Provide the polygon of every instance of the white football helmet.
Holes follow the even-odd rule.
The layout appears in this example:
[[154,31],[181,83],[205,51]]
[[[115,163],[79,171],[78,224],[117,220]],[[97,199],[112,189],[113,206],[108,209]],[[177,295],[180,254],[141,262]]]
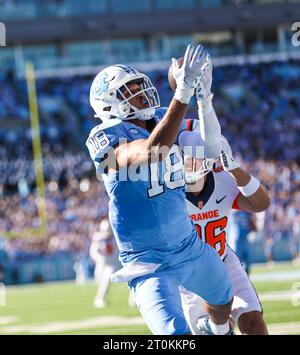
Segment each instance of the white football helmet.
[[[90,103],[96,114],[102,121],[109,119],[117,118],[123,120],[130,120],[134,118],[142,120],[148,120],[154,117],[155,111],[160,105],[159,95],[148,76],[127,65],[113,65],[103,70],[95,77],[90,90]],[[132,98],[142,94],[144,96],[148,107],[143,109],[139,109],[129,103]],[[137,83],[140,87],[140,91],[133,93],[129,90],[128,84]],[[127,99],[124,95],[125,90],[131,95]]]
[[[203,147],[203,152],[205,143],[200,136],[199,132],[182,132],[179,138],[179,142],[187,148],[192,148],[192,150],[187,149],[187,153],[184,149],[185,180],[187,184],[193,184],[215,169],[225,168],[222,161],[221,156],[215,159],[210,159],[204,158],[204,155],[197,154],[197,147]],[[228,171],[235,168],[240,167],[240,164],[234,161],[232,157],[232,153],[231,148],[226,138],[221,134],[221,146],[223,151],[230,162],[230,169],[226,170]]]
[[186,183],[189,185],[193,184],[200,180],[214,169],[217,159],[206,159],[204,155],[204,151],[205,143],[201,137],[199,132],[192,131],[183,131],[179,136],[178,140],[179,144],[183,151],[184,162],[185,178]]

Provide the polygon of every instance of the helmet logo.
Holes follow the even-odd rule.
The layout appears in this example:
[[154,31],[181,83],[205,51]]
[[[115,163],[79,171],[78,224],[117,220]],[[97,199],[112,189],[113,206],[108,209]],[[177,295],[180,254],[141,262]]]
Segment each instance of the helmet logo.
[[95,93],[98,97],[99,96],[103,93],[108,90],[109,82],[110,81],[114,79],[113,77],[112,79],[107,81],[108,74],[105,71],[98,79],[97,84],[95,86]]

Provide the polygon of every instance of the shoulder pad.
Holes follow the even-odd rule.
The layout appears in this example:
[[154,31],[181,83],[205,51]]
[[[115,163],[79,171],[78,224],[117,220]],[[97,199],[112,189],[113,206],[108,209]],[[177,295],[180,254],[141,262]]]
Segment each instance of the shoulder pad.
[[91,131],[89,135],[90,136],[94,134],[96,132],[100,130],[104,130],[108,128],[114,127],[122,123],[123,121],[119,119],[111,119],[94,127]]
[[99,162],[109,150],[119,144],[119,140],[122,139],[127,138],[127,132],[123,124],[123,120],[114,119],[107,122],[101,124],[97,126],[92,129],[86,142],[86,146],[88,147],[90,154],[91,158],[95,161]]

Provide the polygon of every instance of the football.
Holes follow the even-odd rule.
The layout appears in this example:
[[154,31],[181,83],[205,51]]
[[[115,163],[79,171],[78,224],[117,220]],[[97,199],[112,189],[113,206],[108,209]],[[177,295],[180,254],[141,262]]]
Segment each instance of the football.
[[[176,89],[176,82],[173,75],[173,71],[172,64],[171,64],[168,71],[168,78],[169,84],[172,90],[175,91]],[[179,66],[180,68],[183,62],[183,57],[182,57],[178,59],[177,60],[179,64]]]

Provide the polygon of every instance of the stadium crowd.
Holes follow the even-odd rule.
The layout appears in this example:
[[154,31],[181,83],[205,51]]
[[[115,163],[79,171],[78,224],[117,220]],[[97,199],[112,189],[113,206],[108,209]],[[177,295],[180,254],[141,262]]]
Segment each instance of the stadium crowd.
[[[297,146],[300,139],[300,88],[299,84],[300,70],[299,60],[282,62],[221,66],[214,68],[214,103],[224,134],[231,144],[233,151],[251,172],[260,178],[270,192],[272,203],[264,217],[263,233],[266,243],[284,238],[290,241],[292,253],[294,257],[299,253],[300,235],[300,151]],[[77,142],[72,145],[69,132],[76,129],[80,132],[83,142],[91,128],[97,124],[88,103],[88,93],[92,76],[40,79],[37,84],[39,96],[63,98],[65,102],[78,116],[79,127],[68,126],[68,117],[58,116],[56,112],[44,116],[41,111],[41,127],[43,147],[43,160],[46,185],[46,197],[49,226],[45,236],[38,238],[14,238],[5,240],[2,245],[8,256],[26,258],[38,255],[50,255],[64,251],[78,252],[87,250],[92,235],[97,228],[101,219],[107,214],[107,197],[102,185],[95,178],[94,168],[85,147]],[[5,128],[0,129],[0,231],[21,230],[39,225],[39,221],[36,204],[35,185],[35,176],[32,160],[30,131],[11,127],[9,131]],[[7,122],[7,118],[28,119],[26,104],[26,86],[24,81],[15,78],[11,72],[0,77],[0,92],[5,99],[0,102],[0,121]],[[160,94],[162,105],[166,105],[172,96],[164,70],[148,73]],[[189,117],[197,117],[197,109],[195,101],[189,110]]]

